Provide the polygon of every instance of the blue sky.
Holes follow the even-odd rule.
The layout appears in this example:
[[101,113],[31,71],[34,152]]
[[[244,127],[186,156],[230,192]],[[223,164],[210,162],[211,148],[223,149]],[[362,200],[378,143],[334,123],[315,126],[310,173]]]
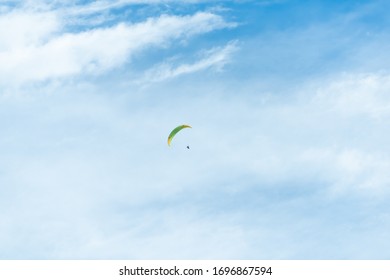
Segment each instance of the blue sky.
[[[116,0],[112,1],[10,1],[0,2],[0,259],[389,259],[390,249],[390,189],[389,118],[390,114],[389,31],[388,3],[384,1],[299,1],[295,0],[235,1]],[[170,130],[184,122],[194,127],[177,135],[170,148],[165,142]]]

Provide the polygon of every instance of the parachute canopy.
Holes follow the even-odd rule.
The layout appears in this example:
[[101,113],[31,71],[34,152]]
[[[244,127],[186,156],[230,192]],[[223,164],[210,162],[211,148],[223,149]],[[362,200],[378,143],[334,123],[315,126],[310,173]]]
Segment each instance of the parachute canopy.
[[168,145],[170,146],[172,140],[175,135],[180,131],[185,128],[192,128],[191,126],[187,125],[181,125],[179,126],[172,130],[173,131],[169,134],[168,139]]

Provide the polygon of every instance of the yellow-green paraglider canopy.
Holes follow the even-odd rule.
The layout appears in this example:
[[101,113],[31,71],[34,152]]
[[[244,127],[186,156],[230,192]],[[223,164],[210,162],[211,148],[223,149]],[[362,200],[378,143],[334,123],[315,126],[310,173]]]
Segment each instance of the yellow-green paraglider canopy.
[[192,128],[191,126],[187,125],[183,124],[185,125],[181,125],[172,130],[168,137],[168,146],[170,146],[172,140],[175,135],[180,131],[185,128]]

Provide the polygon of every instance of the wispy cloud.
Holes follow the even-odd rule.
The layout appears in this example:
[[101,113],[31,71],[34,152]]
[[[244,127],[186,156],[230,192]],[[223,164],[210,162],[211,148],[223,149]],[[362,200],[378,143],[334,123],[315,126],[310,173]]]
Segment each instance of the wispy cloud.
[[195,62],[191,63],[185,63],[178,65],[173,65],[172,63],[166,62],[159,64],[146,72],[144,78],[142,79],[143,83],[160,82],[169,79],[175,78],[179,76],[196,72],[209,69],[214,69],[217,71],[221,71],[224,66],[230,62],[232,54],[238,49],[237,42],[229,42],[226,46],[222,47],[214,48],[210,50],[202,52],[202,58]]
[[[173,4],[188,5],[204,4],[205,3],[213,5],[213,4],[242,2],[243,1],[231,0],[187,0],[183,1],[179,0],[115,0],[109,1],[105,0],[97,1],[69,1],[57,0],[53,1],[47,0],[27,0],[22,2],[15,0],[11,0],[4,3],[4,7],[12,8],[13,7],[20,7],[31,10],[40,11],[56,11],[65,16],[77,17],[110,12],[110,10],[119,9],[124,9],[128,7],[139,5],[169,5]],[[262,1],[261,3],[269,4],[271,2],[277,2],[275,1]]]

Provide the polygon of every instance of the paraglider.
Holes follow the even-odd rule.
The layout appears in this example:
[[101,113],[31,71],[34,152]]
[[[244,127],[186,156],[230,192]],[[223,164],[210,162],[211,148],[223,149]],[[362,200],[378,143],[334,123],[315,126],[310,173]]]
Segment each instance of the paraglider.
[[[191,126],[187,125],[181,125],[172,130],[168,137],[168,146],[170,146],[172,140],[176,134],[180,131],[185,128],[192,128]],[[187,146],[187,149],[189,149],[189,146]]]

